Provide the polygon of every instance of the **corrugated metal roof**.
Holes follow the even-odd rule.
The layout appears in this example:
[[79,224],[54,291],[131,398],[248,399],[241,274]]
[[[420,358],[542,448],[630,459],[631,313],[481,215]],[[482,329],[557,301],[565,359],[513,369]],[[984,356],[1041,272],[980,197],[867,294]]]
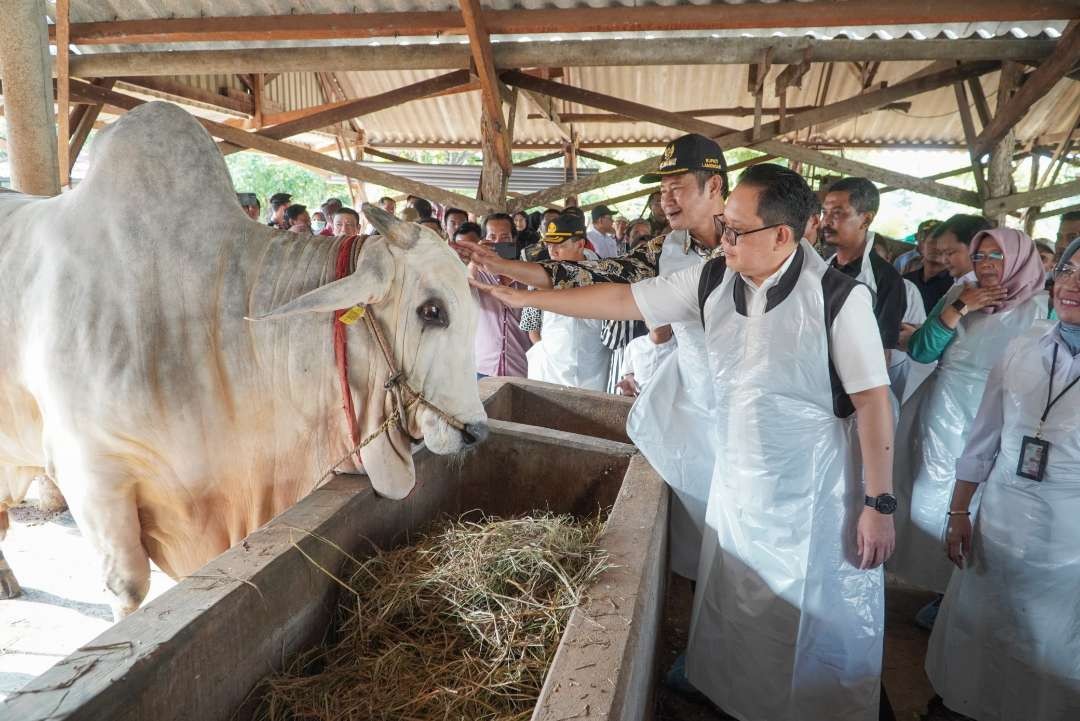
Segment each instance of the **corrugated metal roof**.
[[[745,66],[708,66],[601,67],[568,69],[562,82],[669,110],[686,110],[704,107],[753,105],[753,98],[746,90]],[[71,21],[76,22],[210,16],[281,15],[284,23],[290,13],[458,11],[458,3],[444,0],[159,0],[72,0]],[[480,93],[472,92],[418,101],[360,118],[368,142],[374,145],[466,145],[479,143]],[[953,89],[947,88],[912,98],[911,112],[877,111],[846,122],[801,133],[800,141],[896,143],[963,143],[963,135]],[[983,22],[901,26],[802,28],[732,31],[617,33],[602,35],[636,42],[684,37],[809,36],[820,38],[859,38],[934,37],[969,38],[1059,36],[1066,22],[1043,21],[1037,22]],[[1016,129],[1022,143],[1041,136],[1067,133],[1080,110],[1080,83],[1065,78],[1034,105]],[[581,122],[573,127],[585,144],[663,143],[678,133],[649,123]],[[348,97],[363,97],[392,90],[437,74],[427,70],[336,73]],[[268,95],[281,110],[291,110],[323,103],[320,89],[311,72],[280,75],[266,87]],[[522,101],[516,118],[515,145],[541,146],[561,143],[562,135],[547,120],[527,118],[532,106]],[[485,0],[484,7],[497,10],[588,7],[633,7],[639,0]],[[788,91],[787,105],[815,105],[826,65],[817,63],[799,88]],[[825,103],[856,95],[861,86],[845,64],[836,63]],[[237,47],[320,45],[326,41],[267,43],[186,43],[138,47],[176,50]],[[882,64],[875,80],[895,83],[928,63],[894,62]],[[461,43],[461,37],[442,38],[386,38],[338,41],[333,44]],[[216,92],[219,87],[242,88],[234,75],[181,79]],[[752,126],[752,118],[712,117],[712,121],[738,129]],[[599,38],[598,33],[529,36],[531,40]],[[997,85],[997,73],[983,77],[983,85],[992,107]],[[593,113],[593,109],[559,101],[555,106],[560,112]],[[133,46],[85,46],[81,52],[131,50]],[[770,92],[777,67],[766,83],[766,105],[776,104]],[[668,6],[686,4],[680,0],[659,0],[653,5]],[[722,0],[730,5],[760,0]]]

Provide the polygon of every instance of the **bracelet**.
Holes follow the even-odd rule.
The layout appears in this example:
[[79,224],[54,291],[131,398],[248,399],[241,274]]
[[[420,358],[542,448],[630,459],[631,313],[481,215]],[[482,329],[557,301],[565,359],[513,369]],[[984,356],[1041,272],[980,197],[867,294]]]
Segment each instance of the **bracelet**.
[[950,510],[946,512],[948,517],[959,516],[970,516],[972,512],[968,511],[954,511]]

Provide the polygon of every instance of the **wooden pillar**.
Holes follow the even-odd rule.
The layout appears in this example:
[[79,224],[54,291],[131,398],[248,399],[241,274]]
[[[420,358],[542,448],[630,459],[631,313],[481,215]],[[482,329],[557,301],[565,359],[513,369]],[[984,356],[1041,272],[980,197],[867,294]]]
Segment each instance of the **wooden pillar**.
[[[988,193],[990,197],[1000,197],[1010,195],[1013,191],[1013,167],[1012,160],[1015,142],[1015,130],[1011,127],[998,142],[991,148],[987,178]],[[1022,70],[1019,63],[1008,61],[1003,63],[1000,73],[996,109],[999,113],[1006,105],[1018,88]],[[1000,227],[1004,227],[1007,213],[1000,213],[991,218]]]
[[509,173],[501,167],[496,149],[497,138],[505,129],[496,126],[487,113],[481,113],[481,122],[482,152],[483,165],[478,198],[499,211],[505,210]]
[[51,196],[60,193],[57,141],[55,129],[52,88],[52,64],[50,56],[46,20],[45,0],[22,0],[14,3],[5,3],[3,39],[0,43],[0,66],[3,70],[5,111],[8,128],[8,152],[10,157],[12,182],[15,189],[30,194]]
[[[577,150],[578,139],[576,132],[571,132],[571,140],[563,145],[564,153],[564,161],[565,177],[567,182],[575,181],[578,177]],[[577,195],[564,198],[564,207],[570,207],[577,199]]]
[[55,16],[56,51],[56,102],[58,162],[59,182],[62,187],[70,187],[70,172],[72,165],[69,142],[70,131],[69,54],[70,23],[69,18],[69,0],[57,0]]

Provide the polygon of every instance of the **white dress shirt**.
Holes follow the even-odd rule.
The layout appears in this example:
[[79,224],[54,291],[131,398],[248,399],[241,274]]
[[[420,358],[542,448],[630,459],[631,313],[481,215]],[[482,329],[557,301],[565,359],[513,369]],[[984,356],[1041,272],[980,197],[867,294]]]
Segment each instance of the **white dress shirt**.
[[590,226],[587,232],[587,237],[594,247],[597,254],[601,259],[613,257],[618,255],[618,247],[616,239],[599,231],[594,227]]

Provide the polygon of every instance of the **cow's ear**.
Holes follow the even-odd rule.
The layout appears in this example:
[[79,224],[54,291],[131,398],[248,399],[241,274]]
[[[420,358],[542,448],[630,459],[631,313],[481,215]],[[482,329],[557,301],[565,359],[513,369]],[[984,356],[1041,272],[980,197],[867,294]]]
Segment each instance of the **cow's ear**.
[[358,268],[351,275],[310,291],[263,314],[250,316],[248,320],[261,321],[308,313],[324,313],[359,305],[376,305],[385,298],[390,289],[394,274],[393,260],[383,244],[373,244],[366,245],[358,260]]

